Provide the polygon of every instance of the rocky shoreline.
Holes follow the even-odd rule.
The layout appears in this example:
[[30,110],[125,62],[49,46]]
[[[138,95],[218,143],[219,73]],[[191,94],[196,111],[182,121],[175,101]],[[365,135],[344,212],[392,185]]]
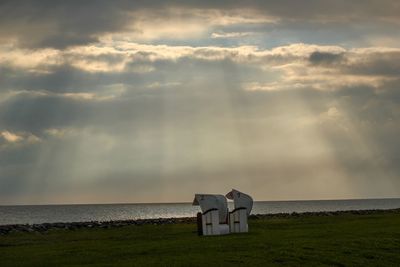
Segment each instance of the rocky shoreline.
[[[183,217],[181,218],[166,218],[148,219],[126,220],[102,221],[76,222],[62,222],[52,223],[30,224],[20,224],[0,225],[0,235],[5,235],[14,232],[24,232],[45,233],[51,230],[57,229],[74,230],[85,228],[96,228],[105,229],[121,227],[131,225],[155,225],[178,224],[191,224],[196,222],[196,217]],[[363,215],[390,213],[400,213],[400,209],[380,210],[357,210],[341,211],[319,212],[287,213],[249,215],[249,220],[255,220],[273,218],[305,217],[308,216],[335,216],[344,214]]]

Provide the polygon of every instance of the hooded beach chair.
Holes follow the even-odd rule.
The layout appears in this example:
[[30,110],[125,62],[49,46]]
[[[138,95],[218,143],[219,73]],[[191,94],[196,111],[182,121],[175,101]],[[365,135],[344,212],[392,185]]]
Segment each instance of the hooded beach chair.
[[253,204],[253,199],[248,195],[234,189],[225,195],[229,199],[234,200],[234,209],[229,214],[229,227],[231,233],[237,233],[248,232],[248,217],[250,214]]
[[228,216],[227,199],[222,195],[196,194],[192,205],[199,205],[202,211],[201,216],[198,217],[198,226],[199,234],[206,235],[216,235],[227,234],[229,233]]

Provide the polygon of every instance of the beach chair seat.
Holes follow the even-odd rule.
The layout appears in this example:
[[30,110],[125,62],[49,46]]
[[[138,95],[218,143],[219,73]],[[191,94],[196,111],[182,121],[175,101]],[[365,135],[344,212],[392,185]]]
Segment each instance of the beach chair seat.
[[228,224],[224,224],[219,222],[219,211],[216,209],[210,209],[202,214],[202,234],[205,235],[216,235],[229,234],[229,226]]
[[248,232],[248,222],[246,208],[239,208],[235,209],[229,213],[229,224],[230,232],[233,233],[237,233]]

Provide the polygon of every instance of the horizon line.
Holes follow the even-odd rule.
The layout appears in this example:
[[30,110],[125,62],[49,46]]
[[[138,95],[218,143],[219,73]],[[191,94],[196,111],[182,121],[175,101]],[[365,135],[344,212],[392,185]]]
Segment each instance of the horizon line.
[[[172,204],[188,204],[192,201],[188,202],[121,202],[99,203],[61,203],[39,204],[0,204],[0,207],[7,206],[49,206],[84,205],[149,205]],[[254,202],[285,202],[308,201],[337,201],[360,200],[377,200],[396,199],[400,199],[400,196],[396,197],[384,197],[374,198],[376,197],[370,198],[348,198],[326,199],[299,199],[277,200],[254,200]],[[233,201],[228,200],[229,203]]]

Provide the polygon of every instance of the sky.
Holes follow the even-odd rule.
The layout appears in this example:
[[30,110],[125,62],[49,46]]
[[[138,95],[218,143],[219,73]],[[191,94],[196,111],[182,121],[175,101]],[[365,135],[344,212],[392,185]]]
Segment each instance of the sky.
[[400,3],[394,0],[348,1],[341,0],[179,1],[89,1],[4,1],[0,1],[0,204],[120,203],[135,202],[191,202],[195,193],[225,193],[235,188],[251,195],[257,200],[334,199],[400,197]]

